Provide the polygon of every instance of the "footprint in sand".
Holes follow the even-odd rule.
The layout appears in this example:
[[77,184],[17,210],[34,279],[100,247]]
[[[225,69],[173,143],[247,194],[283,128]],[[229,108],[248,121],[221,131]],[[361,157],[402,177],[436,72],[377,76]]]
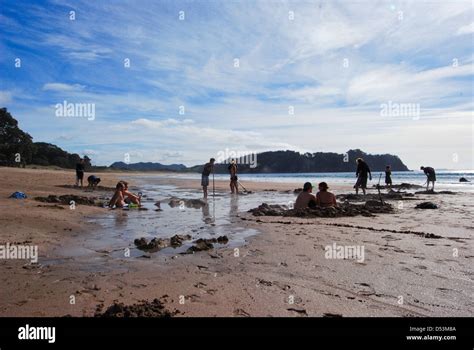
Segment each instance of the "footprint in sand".
[[205,283],[199,282],[195,284],[194,287],[201,289],[205,287],[206,286],[207,286]]
[[244,310],[242,309],[236,309],[233,311],[233,315],[236,316],[246,317],[250,317],[251,315]]
[[257,279],[258,284],[260,284],[266,286],[272,286],[272,282],[261,279]]
[[274,285],[285,291],[291,289],[291,286],[288,285],[281,282],[275,281],[274,280],[273,285]]
[[401,238],[397,238],[391,235],[386,235],[381,237],[382,238],[390,241],[394,241],[401,240]]
[[301,316],[308,316],[307,311],[304,309],[289,308],[286,310],[293,312],[294,312]]
[[355,292],[359,295],[366,296],[374,295],[375,293],[375,289],[368,284],[366,283],[355,283],[359,288],[360,289]]

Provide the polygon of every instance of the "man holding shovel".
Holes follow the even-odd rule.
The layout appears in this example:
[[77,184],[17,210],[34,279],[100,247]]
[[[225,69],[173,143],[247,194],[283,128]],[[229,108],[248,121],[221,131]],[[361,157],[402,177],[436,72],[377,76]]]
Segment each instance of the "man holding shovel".
[[231,163],[228,168],[229,169],[230,177],[230,184],[231,194],[239,194],[238,191],[238,185],[237,168],[236,161],[232,159]]

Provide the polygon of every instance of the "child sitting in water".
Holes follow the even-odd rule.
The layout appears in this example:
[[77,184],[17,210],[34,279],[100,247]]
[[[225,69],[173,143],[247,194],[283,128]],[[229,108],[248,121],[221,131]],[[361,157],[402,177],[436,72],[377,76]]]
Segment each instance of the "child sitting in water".
[[141,200],[140,196],[134,194],[128,191],[128,182],[124,181],[120,181],[123,183],[124,187],[123,194],[125,198],[125,202],[129,204],[131,203],[135,204],[139,206],[141,205]]
[[125,181],[119,181],[116,186],[116,188],[113,196],[109,203],[109,207],[111,208],[115,207],[122,208],[127,204],[133,203],[140,206],[140,197],[128,191],[128,183]]
[[326,191],[328,190],[328,186],[326,182],[322,182],[318,184],[319,191],[316,196],[316,205],[322,207],[336,207],[337,205],[336,198],[334,194],[333,193]]
[[120,181],[116,184],[116,188],[114,194],[109,202],[108,206],[111,208],[116,207],[120,208],[124,207],[125,204],[123,192],[124,188],[124,184]]

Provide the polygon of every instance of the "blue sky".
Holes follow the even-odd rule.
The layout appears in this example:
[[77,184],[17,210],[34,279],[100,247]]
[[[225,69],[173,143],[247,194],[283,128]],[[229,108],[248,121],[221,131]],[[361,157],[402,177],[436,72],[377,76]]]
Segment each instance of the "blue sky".
[[[441,168],[473,169],[473,41],[474,23],[472,1],[269,1],[12,1],[0,0],[0,105],[5,106],[36,141],[52,142],[69,151],[89,155],[97,165],[123,160],[128,153],[131,162],[151,161],[192,165],[201,163],[227,148],[238,152],[289,149],[305,152],[327,151],[344,152],[355,147],[371,153],[396,153],[413,170],[424,164]],[[60,118],[55,115],[55,105],[64,102],[95,104],[95,118]],[[395,104],[419,105],[420,115],[381,115],[381,105],[390,103]],[[123,65],[126,59],[130,59],[130,68]],[[14,66],[19,57],[22,67]]]

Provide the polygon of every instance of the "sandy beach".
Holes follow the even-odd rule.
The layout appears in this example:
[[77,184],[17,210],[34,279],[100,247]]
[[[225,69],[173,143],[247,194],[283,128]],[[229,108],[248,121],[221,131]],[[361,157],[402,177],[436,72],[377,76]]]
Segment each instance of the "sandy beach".
[[[102,223],[97,217],[116,218],[124,215],[131,217],[137,213],[85,205],[68,206],[39,202],[34,197],[53,195],[68,195],[93,196],[105,199],[111,195],[110,191],[90,191],[71,187],[74,181],[74,171],[7,168],[1,167],[0,175],[4,183],[0,190],[1,223],[2,227],[1,244],[37,245],[39,254],[38,263],[11,259],[0,260],[1,281],[0,298],[0,316],[93,316],[116,302],[128,305],[144,300],[160,299],[166,308],[178,316],[344,316],[471,316],[474,312],[472,194],[460,192],[449,195],[418,195],[412,200],[390,202],[395,208],[393,213],[370,216],[305,218],[273,216],[255,216],[244,210],[246,201],[260,204],[273,192],[293,196],[293,190],[303,184],[246,182],[245,186],[252,194],[238,197],[239,210],[228,214],[226,226],[257,232],[237,243],[191,254],[157,253],[124,255],[119,247],[134,249],[133,240],[122,240],[117,222],[110,233],[114,240],[113,248],[101,241]],[[156,183],[144,185],[149,174],[129,173],[100,173],[102,187],[113,187],[118,180],[124,178],[130,181],[133,190],[155,186],[164,186],[167,191],[180,190],[198,194],[200,182],[158,174]],[[335,244],[341,246],[364,246],[364,259],[327,259],[324,248]],[[192,239],[199,238],[199,228],[207,224],[192,222],[195,209],[190,209],[180,214],[176,208],[175,216],[197,227]],[[153,224],[159,232],[167,210],[161,213],[148,210],[145,226]],[[215,188],[222,204],[230,198],[227,182],[218,181]],[[415,209],[415,204],[430,200],[440,207],[435,210]],[[26,200],[8,199],[13,191],[23,191],[29,196]],[[350,186],[333,186],[334,194],[351,193]]]

